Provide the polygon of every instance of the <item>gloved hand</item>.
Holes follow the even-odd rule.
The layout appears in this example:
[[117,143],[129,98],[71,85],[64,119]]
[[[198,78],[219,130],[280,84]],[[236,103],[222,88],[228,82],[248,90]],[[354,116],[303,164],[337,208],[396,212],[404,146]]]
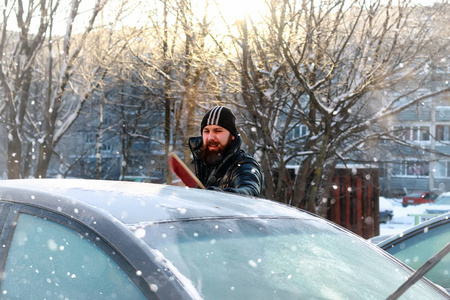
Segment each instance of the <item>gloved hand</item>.
[[222,192],[223,190],[215,186],[210,186],[205,189],[211,190],[218,191]]

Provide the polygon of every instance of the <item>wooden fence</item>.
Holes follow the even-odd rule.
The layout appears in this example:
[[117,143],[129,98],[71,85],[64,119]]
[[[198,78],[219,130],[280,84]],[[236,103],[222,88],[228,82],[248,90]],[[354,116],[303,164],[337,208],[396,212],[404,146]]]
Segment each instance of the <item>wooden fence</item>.
[[327,210],[327,219],[332,221],[352,231],[366,239],[379,235],[379,174],[378,169],[371,169],[337,169],[334,177],[332,186],[329,189],[329,198]]

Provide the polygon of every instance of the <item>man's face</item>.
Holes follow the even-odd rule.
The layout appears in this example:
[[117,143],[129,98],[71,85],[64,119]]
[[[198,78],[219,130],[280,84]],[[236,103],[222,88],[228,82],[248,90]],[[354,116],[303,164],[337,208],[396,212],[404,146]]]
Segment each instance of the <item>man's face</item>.
[[203,154],[205,159],[207,163],[214,164],[221,160],[222,156],[225,151],[227,147],[235,138],[228,130],[220,126],[216,125],[209,125],[204,127],[202,134],[203,140]]

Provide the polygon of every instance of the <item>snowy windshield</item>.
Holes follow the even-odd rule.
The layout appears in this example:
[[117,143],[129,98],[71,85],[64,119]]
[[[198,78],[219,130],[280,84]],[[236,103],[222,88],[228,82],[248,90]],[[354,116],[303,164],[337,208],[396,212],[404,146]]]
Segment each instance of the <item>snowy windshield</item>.
[[[144,240],[152,247],[157,249],[184,275],[189,278],[205,299],[216,298],[218,294],[223,299],[355,299],[384,299],[396,290],[408,277],[407,272],[381,252],[373,249],[360,240],[337,229],[316,221],[295,219],[258,219],[229,219],[170,222],[162,224],[155,224],[145,228]],[[423,282],[418,282],[404,294],[405,298],[413,297],[417,299],[439,299],[439,294]]]
[[450,195],[448,194],[445,194],[441,195],[436,199],[435,204],[442,205],[450,205]]

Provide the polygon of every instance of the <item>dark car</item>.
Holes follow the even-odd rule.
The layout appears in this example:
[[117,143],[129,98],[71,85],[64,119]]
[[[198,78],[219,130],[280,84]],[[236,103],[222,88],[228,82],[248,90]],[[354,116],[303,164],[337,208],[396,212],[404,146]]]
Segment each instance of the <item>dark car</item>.
[[387,223],[391,221],[393,217],[393,205],[385,198],[381,196],[379,198],[379,222],[382,223]]
[[[419,224],[400,233],[392,236],[378,243],[379,247],[385,250],[400,260],[414,269],[418,269],[422,265],[431,257],[442,249],[446,244],[450,242],[450,213],[439,216]],[[450,291],[450,255],[446,255],[437,265],[425,275],[428,279]]]
[[405,207],[409,205],[415,205],[427,203],[433,203],[438,196],[439,195],[435,193],[430,191],[415,191],[403,197],[402,202],[402,206]]
[[[337,225],[309,213],[271,201],[225,193],[147,183],[85,180],[56,180],[37,179],[0,181],[1,299],[254,299],[387,299],[412,273],[411,269],[381,249]],[[449,299],[447,293],[423,277],[405,292],[405,299]]]

